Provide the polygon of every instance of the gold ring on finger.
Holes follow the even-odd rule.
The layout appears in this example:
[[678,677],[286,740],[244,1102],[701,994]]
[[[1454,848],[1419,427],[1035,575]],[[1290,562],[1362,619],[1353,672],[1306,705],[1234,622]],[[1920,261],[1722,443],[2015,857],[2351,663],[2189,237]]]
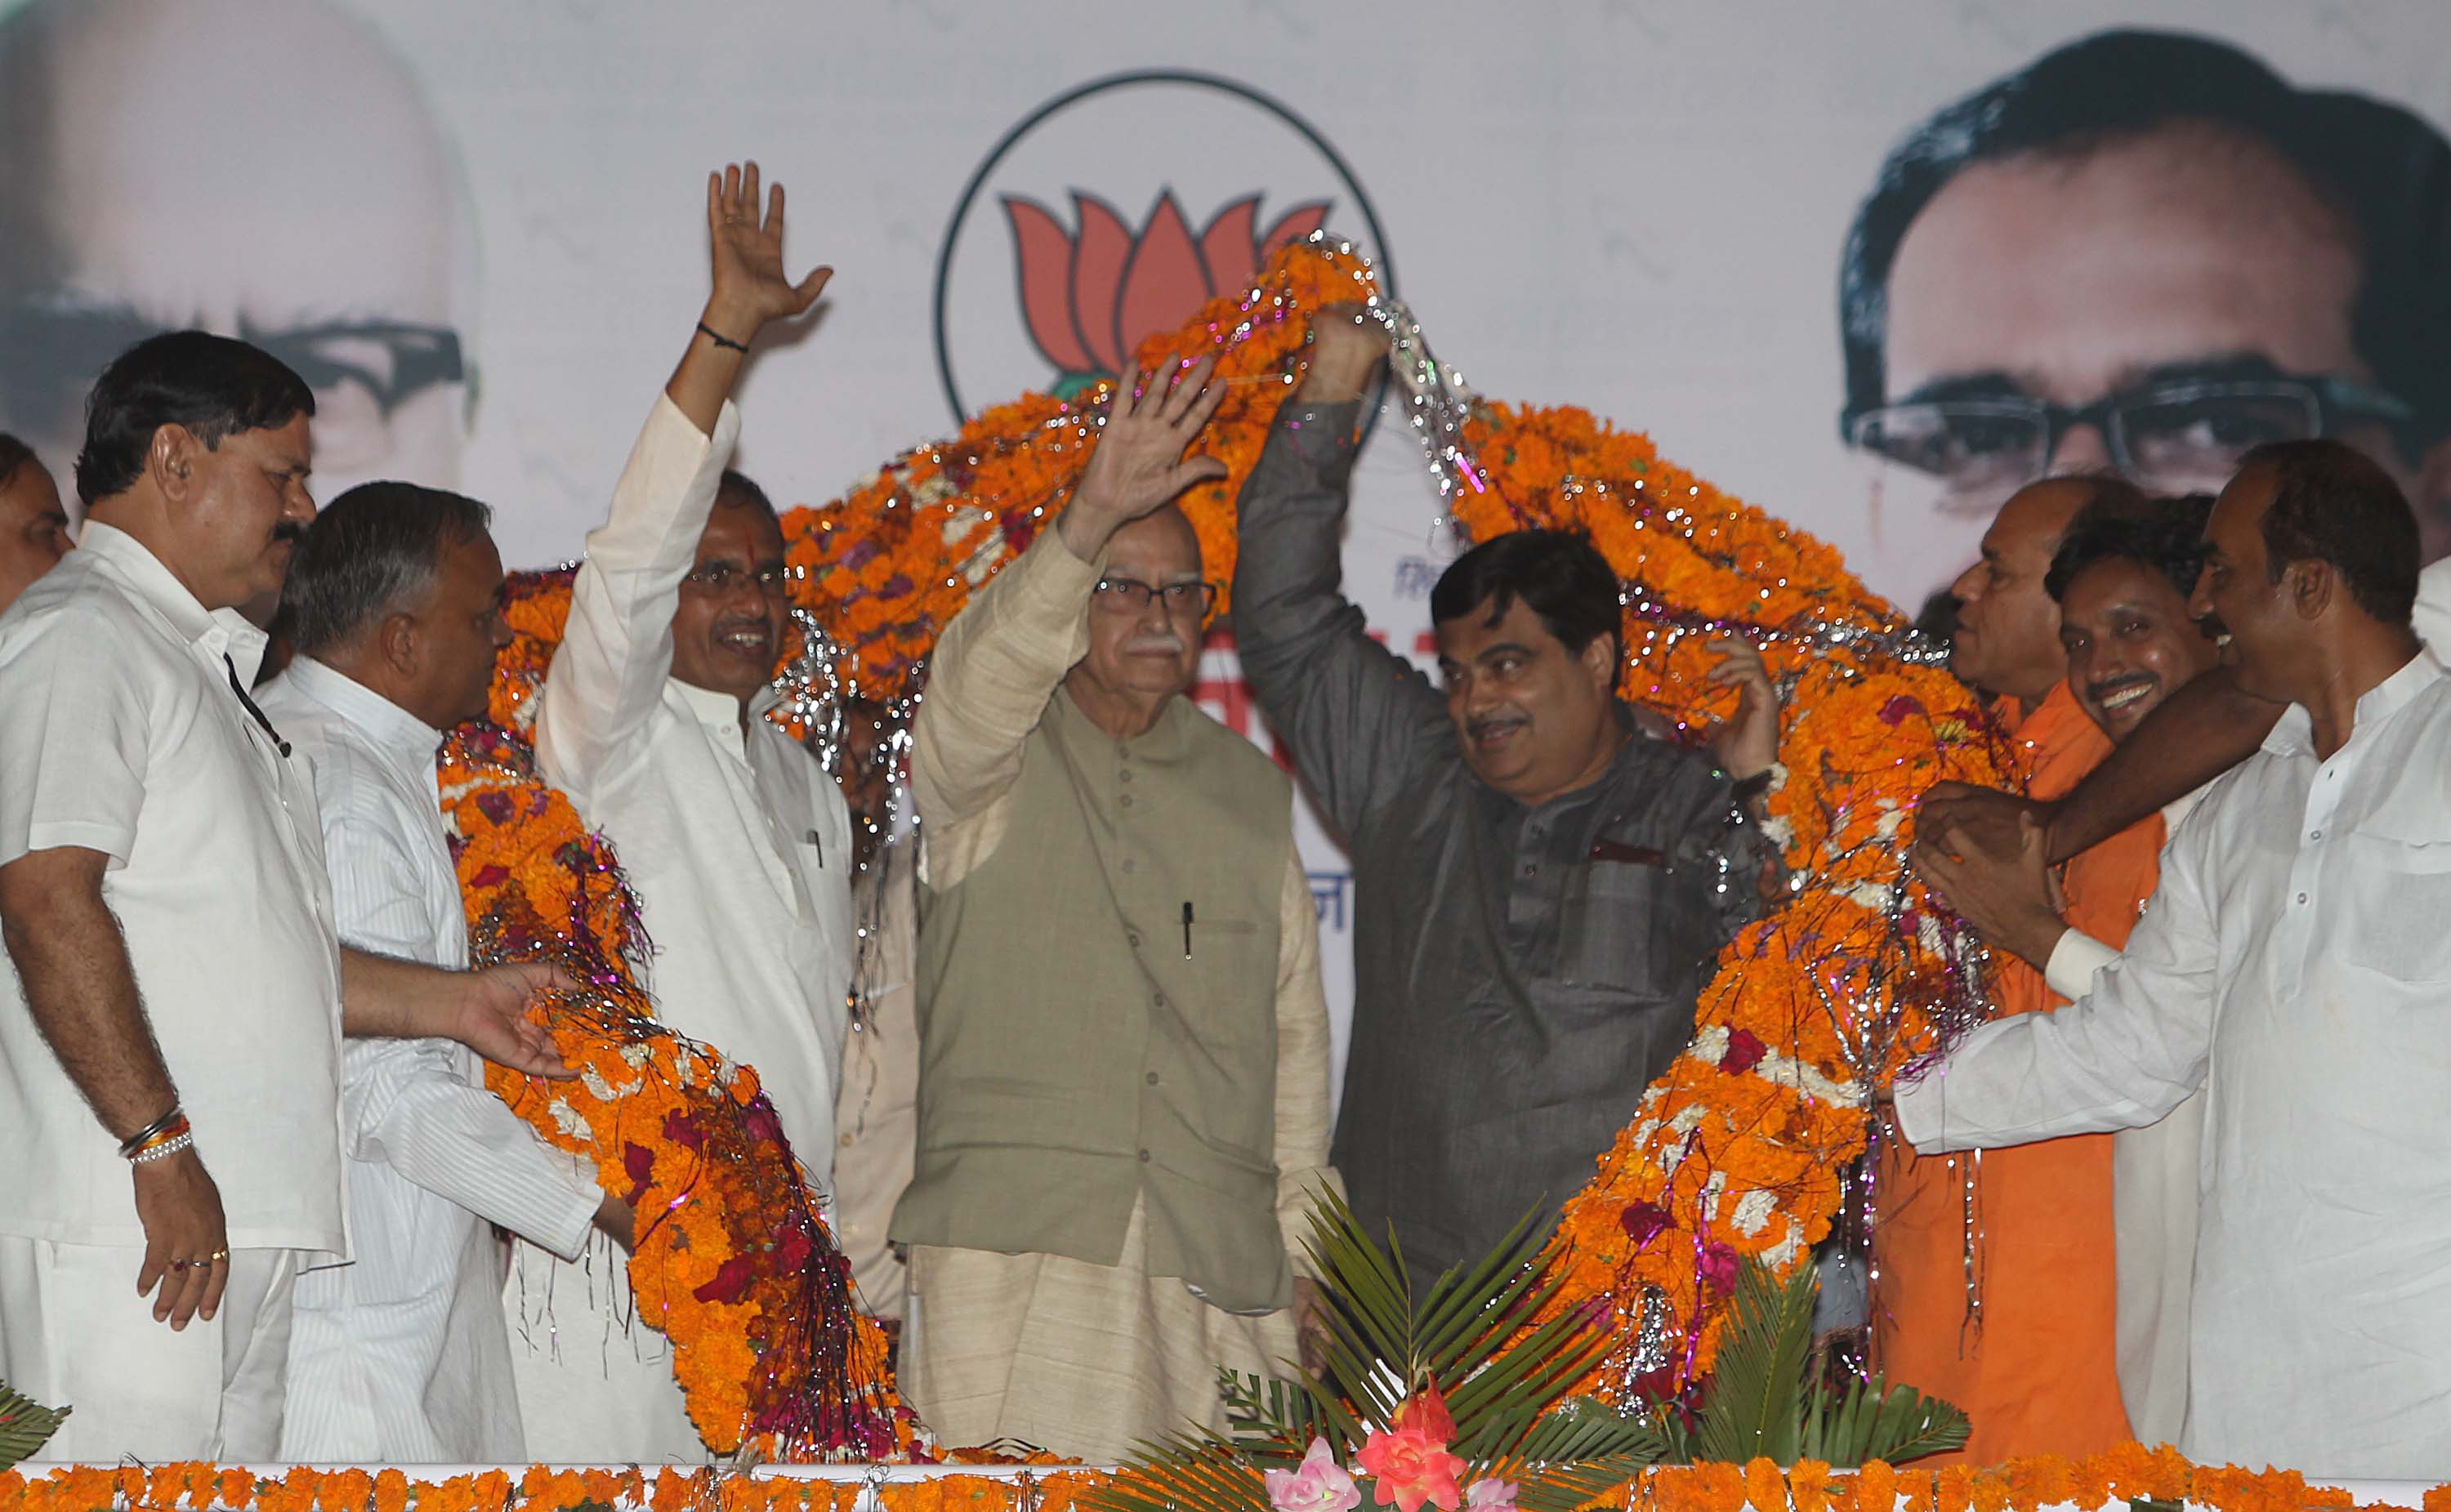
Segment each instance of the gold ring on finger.
[[168,1268],[173,1271],[183,1271],[188,1267],[190,1263],[184,1259],[175,1259],[168,1262]]
[[217,1250],[211,1255],[208,1264],[227,1263],[231,1252],[225,1247]]

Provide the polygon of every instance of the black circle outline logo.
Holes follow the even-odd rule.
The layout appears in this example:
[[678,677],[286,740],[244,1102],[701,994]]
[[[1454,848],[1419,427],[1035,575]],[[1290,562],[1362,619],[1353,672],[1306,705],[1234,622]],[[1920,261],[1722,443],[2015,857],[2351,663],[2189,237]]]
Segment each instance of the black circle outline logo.
[[934,347],[942,388],[958,422],[970,419],[954,380],[951,360],[947,309],[951,264],[958,234],[980,190],[1010,149],[1041,122],[1090,95],[1137,84],[1180,84],[1210,88],[1239,97],[1279,117],[1315,148],[1348,187],[1378,254],[1374,265],[1382,297],[1395,297],[1396,278],[1392,251],[1370,201],[1349,165],[1313,126],[1281,102],[1250,86],[1218,75],[1187,69],[1146,69],[1114,73],[1079,85],[1044,103],[1010,129],[999,140],[961,190],[939,247],[931,300]]

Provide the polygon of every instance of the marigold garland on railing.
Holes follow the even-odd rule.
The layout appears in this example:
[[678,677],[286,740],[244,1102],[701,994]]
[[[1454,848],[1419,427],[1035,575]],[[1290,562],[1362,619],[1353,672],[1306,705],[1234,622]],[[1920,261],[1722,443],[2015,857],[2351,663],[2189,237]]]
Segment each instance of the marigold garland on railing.
[[[676,1512],[857,1512],[870,1488],[866,1481],[757,1478],[705,1469],[559,1470],[542,1466],[423,1481],[403,1470],[293,1470],[275,1480],[200,1462],[148,1467],[67,1467],[36,1475],[0,1471],[0,1504],[36,1512],[171,1512],[207,1508],[258,1512],[571,1512],[590,1505]],[[1903,1470],[1876,1462],[1850,1474],[1809,1461],[1784,1470],[1769,1460],[1653,1468],[1601,1504],[1636,1512],[2035,1512],[2067,1505],[2091,1512],[2117,1503],[2149,1501],[2225,1512],[2297,1512],[2356,1505],[2347,1492],[2309,1483],[2298,1472],[2194,1465],[2174,1451],[2129,1444],[2077,1460],[2049,1456],[2013,1460],[2001,1466]],[[884,1512],[1069,1512],[1081,1494],[1106,1480],[1094,1472],[1048,1470],[1021,1479],[955,1474],[880,1485],[875,1493]],[[2451,1484],[2424,1491],[2414,1508],[2374,1502],[2375,1512],[2451,1512]]]
[[441,756],[440,784],[477,955],[487,960],[552,960],[585,986],[552,1010],[549,1026],[579,1080],[549,1083],[489,1067],[489,1084],[550,1143],[593,1158],[599,1183],[634,1208],[636,1245],[628,1268],[638,1319],[667,1335],[693,1421],[710,1447],[727,1454],[746,1447],[764,1459],[885,1458],[910,1449],[912,1425],[892,1392],[883,1335],[851,1305],[848,1265],[827,1231],[755,1070],[658,1025],[635,974],[646,950],[634,901],[606,841],[589,831],[565,796],[540,782],[527,738],[534,700],[569,610],[570,571],[514,576],[505,605],[516,637],[498,660],[490,722],[456,731]]

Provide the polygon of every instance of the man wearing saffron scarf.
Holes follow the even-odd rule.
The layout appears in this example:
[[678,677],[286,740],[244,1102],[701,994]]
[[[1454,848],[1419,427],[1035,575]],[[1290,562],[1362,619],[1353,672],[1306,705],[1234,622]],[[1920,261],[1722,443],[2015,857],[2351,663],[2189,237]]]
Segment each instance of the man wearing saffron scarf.
[[[2112,1148],[2108,1138],[2089,1135],[1968,1158],[1919,1158],[1899,1140],[1882,1150],[1875,1231],[1874,1365],[1890,1378],[1955,1403],[1973,1424],[1964,1460],[1994,1464],[2013,1455],[2094,1452],[2129,1437],[2115,1373],[2116,1281],[2111,1238]],[[2088,506],[2150,507],[2134,486],[2108,478],[2055,478],[2027,486],[2004,504],[1982,541],[1982,560],[1951,585],[1961,608],[1951,671],[1990,697],[2014,736],[2030,793],[2050,797],[2069,790],[2111,747],[2069,688],[2059,610],[2045,587],[2053,556],[2079,512]],[[2003,959],[1990,983],[2002,1017],[2057,1005],[2040,973],[2022,962]],[[2159,835],[2141,829],[2114,836],[2096,864],[2118,876],[2149,865]]]
[[[2060,607],[2070,690],[2090,718],[2116,745],[2127,742],[2156,706],[2216,664],[2214,643],[2188,614],[2187,600],[2203,560],[2202,534],[2212,500],[2196,496],[2155,504],[2142,514],[2127,508],[2088,509],[2059,550],[2047,583]],[[1924,830],[1915,861],[1925,876],[1994,946],[2043,971],[2051,992],[2072,1000],[2088,992],[2094,973],[2122,949],[2160,878],[2159,851],[2202,789],[2072,859],[2065,871],[2065,911],[2053,911],[2039,829],[2019,852],[1995,854],[1966,844],[1942,826]],[[2187,1342],[2203,1109],[2196,1095],[2158,1123],[2113,1135],[2113,1210],[2117,1285],[2118,1371],[2124,1405],[2135,1437],[2147,1443],[2175,1443],[2185,1425],[2187,1402]]]

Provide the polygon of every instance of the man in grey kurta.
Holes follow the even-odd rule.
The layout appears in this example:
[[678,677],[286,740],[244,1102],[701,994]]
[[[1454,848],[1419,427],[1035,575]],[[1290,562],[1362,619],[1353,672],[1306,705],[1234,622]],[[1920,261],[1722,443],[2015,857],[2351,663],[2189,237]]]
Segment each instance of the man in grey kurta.
[[1595,549],[1579,539],[1539,531],[1500,538],[1457,560],[1433,595],[1445,690],[1368,637],[1362,612],[1340,596],[1339,541],[1363,389],[1381,349],[1324,314],[1309,377],[1284,406],[1242,496],[1233,618],[1244,668],[1274,730],[1352,857],[1356,877],[1355,1002],[1350,1058],[1332,1157],[1365,1225],[1391,1224],[1417,1278],[1479,1258],[1537,1203],[1549,1214],[1585,1183],[1650,1083],[1691,1040],[1696,996],[1725,941],[1763,912],[1762,885],[1776,854],[1749,812],[1775,756],[1776,706],[1755,657],[1737,652],[1746,704],[1712,754],[1645,735],[1614,694],[1618,658],[1617,582]]

